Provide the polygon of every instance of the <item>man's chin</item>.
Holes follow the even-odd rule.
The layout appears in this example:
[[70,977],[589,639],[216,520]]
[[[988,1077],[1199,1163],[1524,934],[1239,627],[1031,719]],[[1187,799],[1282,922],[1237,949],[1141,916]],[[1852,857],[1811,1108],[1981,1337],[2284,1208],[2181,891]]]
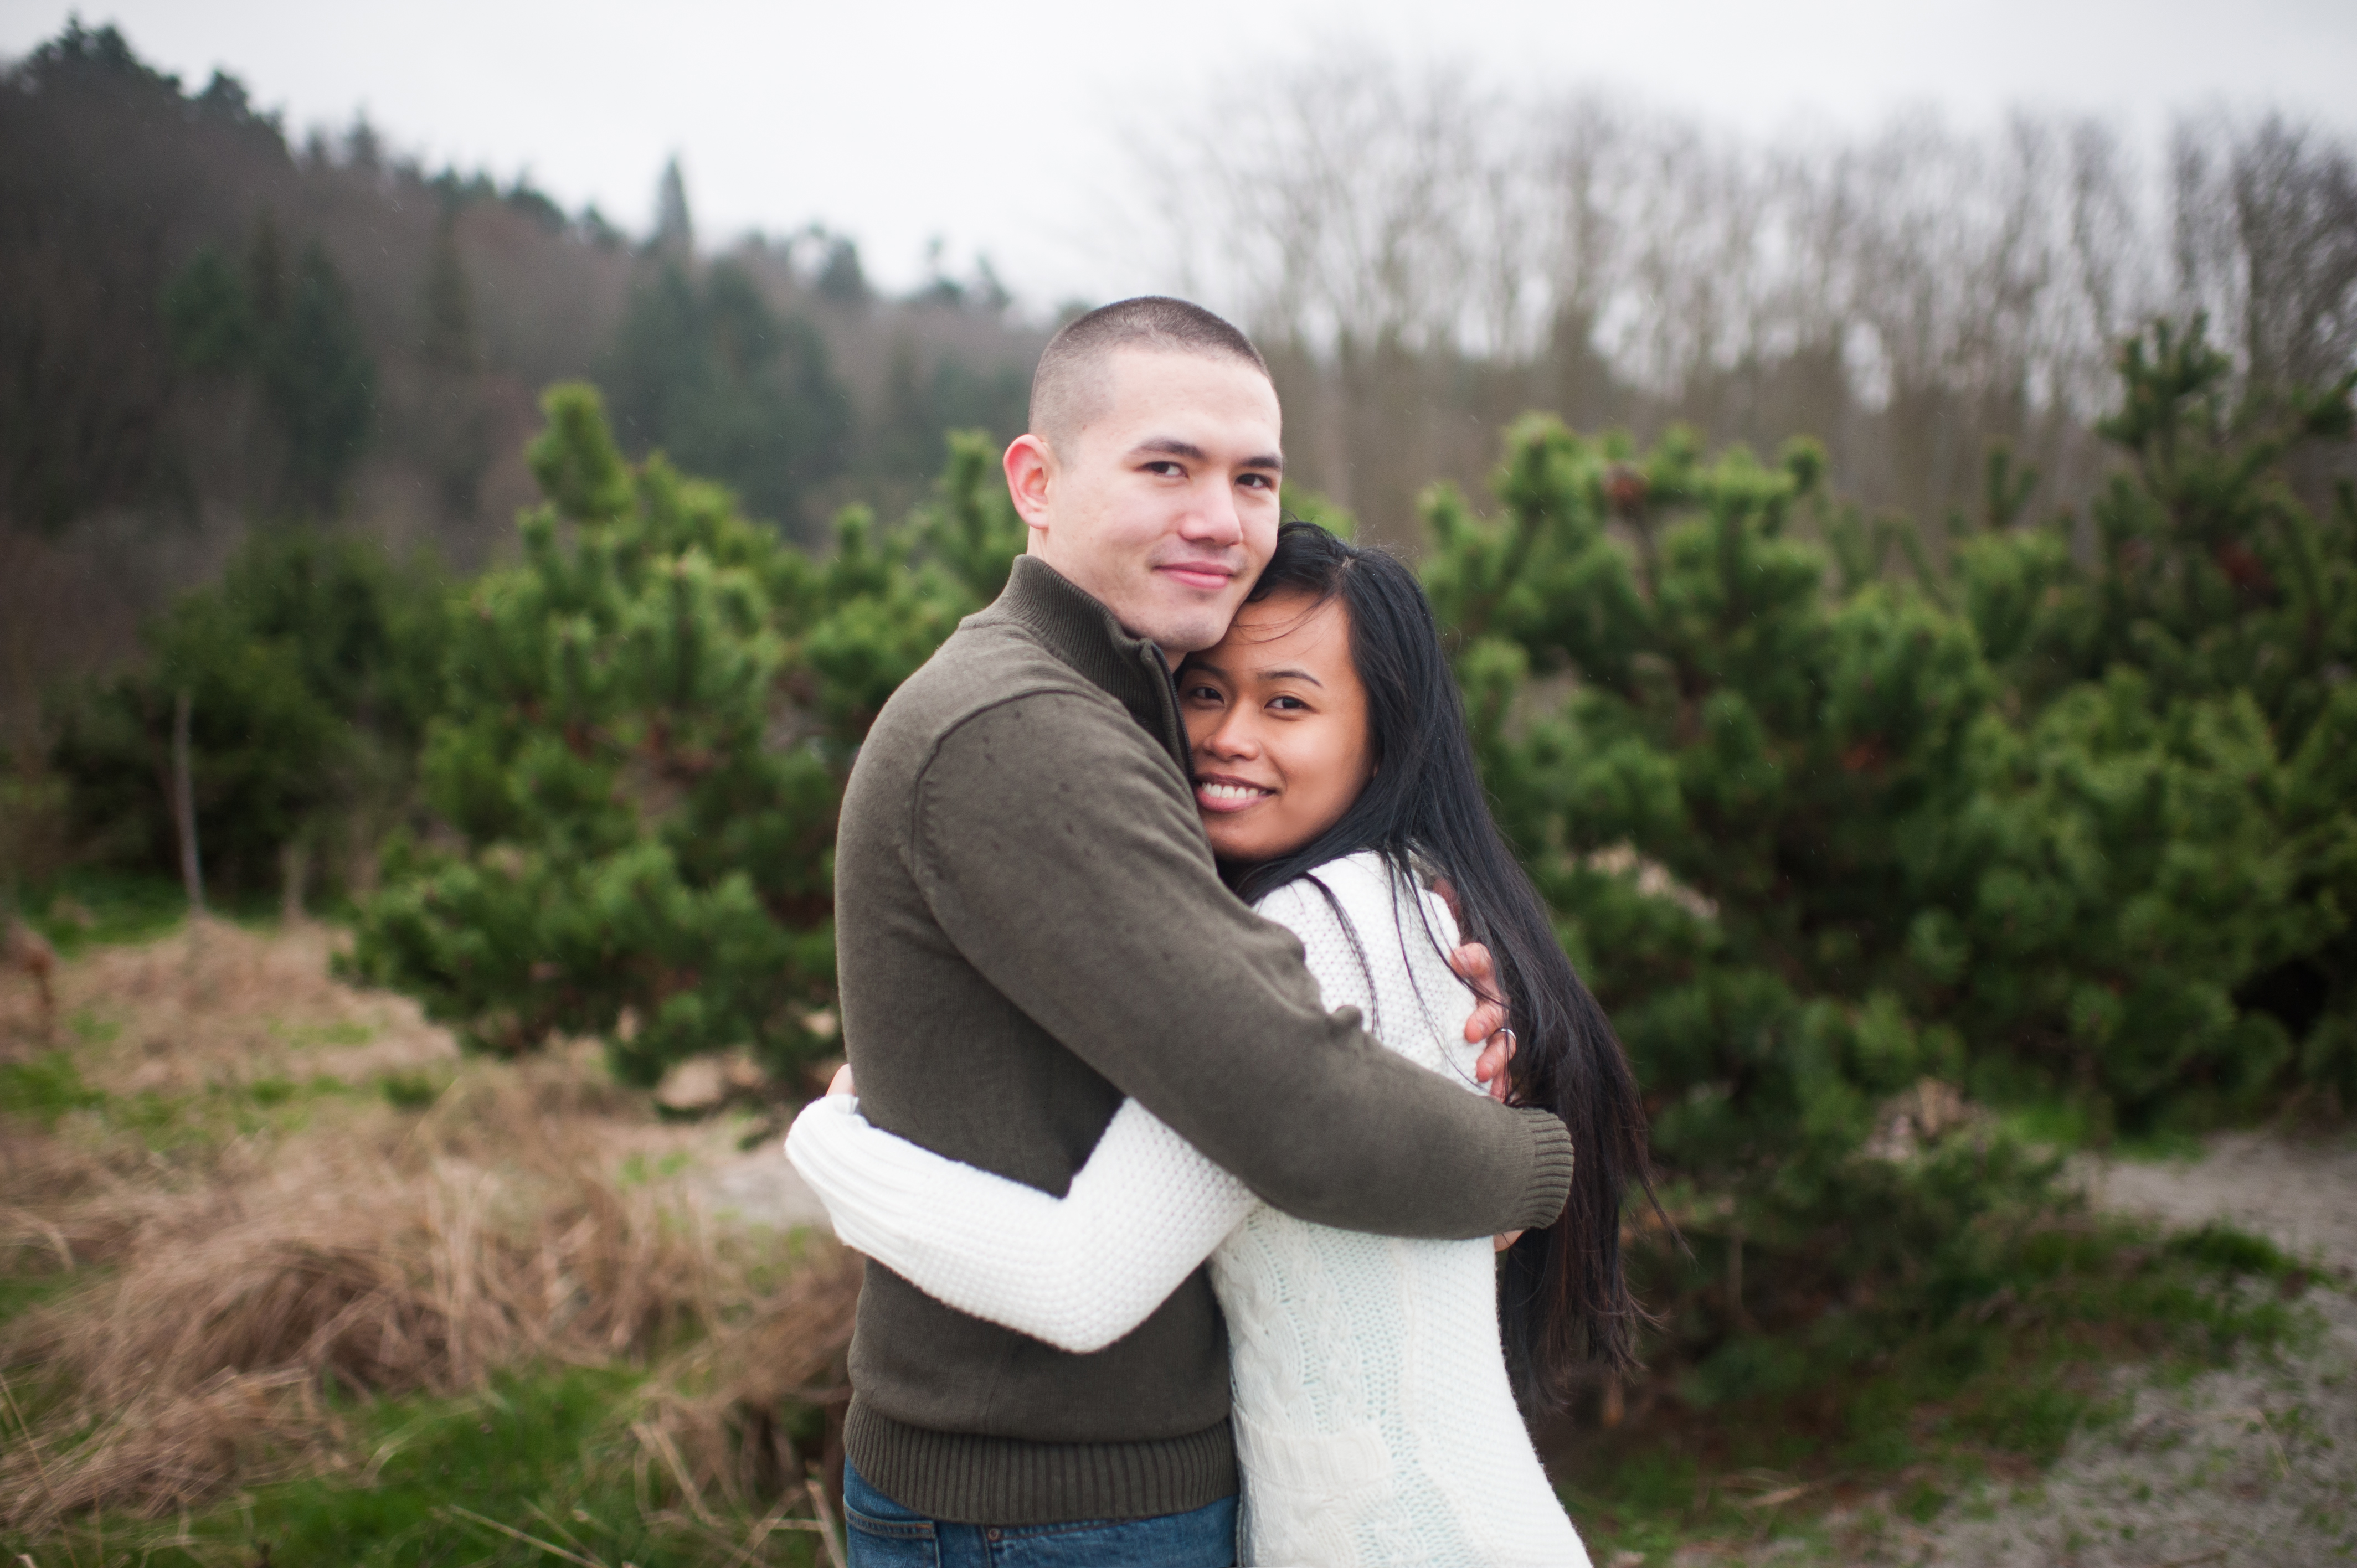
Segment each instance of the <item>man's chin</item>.
[[1178,656],[1214,647],[1226,635],[1232,614],[1199,614],[1170,618],[1158,629],[1136,632],[1160,646],[1168,655]]
[[1166,595],[1157,596],[1158,601],[1136,606],[1136,619],[1122,617],[1125,627],[1134,635],[1152,640],[1173,656],[1212,647],[1224,637],[1243,595],[1222,595],[1216,601],[1204,595]]

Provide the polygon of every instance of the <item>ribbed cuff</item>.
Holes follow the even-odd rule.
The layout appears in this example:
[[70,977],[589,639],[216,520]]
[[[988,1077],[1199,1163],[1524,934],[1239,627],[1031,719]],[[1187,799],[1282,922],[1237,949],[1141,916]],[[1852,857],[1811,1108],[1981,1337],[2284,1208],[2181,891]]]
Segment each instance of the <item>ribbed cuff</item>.
[[909,1509],[943,1521],[1008,1526],[1148,1518],[1191,1511],[1236,1494],[1238,1487],[1232,1433],[1228,1421],[1178,1438],[1125,1443],[1049,1443],[922,1429],[881,1415],[856,1395],[845,1416],[845,1451],[864,1481]]
[[1534,1230],[1551,1227],[1562,1213],[1568,1197],[1575,1163],[1575,1152],[1568,1130],[1557,1116],[1538,1107],[1522,1107],[1521,1111],[1534,1144],[1532,1172],[1514,1229]]

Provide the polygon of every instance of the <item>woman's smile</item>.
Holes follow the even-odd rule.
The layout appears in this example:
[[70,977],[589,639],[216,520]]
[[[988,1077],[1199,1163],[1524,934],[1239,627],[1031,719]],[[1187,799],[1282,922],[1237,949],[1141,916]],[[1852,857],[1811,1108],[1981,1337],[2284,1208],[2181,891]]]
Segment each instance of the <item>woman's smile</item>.
[[1196,793],[1199,806],[1205,811],[1226,813],[1243,811],[1274,797],[1277,791],[1272,788],[1222,775],[1198,775]]

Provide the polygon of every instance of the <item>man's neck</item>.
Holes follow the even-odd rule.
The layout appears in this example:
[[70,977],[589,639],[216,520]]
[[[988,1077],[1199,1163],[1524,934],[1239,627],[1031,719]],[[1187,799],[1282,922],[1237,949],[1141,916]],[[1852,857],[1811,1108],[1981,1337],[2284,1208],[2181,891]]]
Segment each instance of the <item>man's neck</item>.
[[[1125,622],[1104,597],[1047,552],[1038,547],[1036,534],[1031,545],[1025,553],[1039,560],[1069,583],[1103,605],[1125,634],[1142,640],[1154,641],[1151,638]],[[1189,650],[1156,643],[1167,671],[1175,672]]]

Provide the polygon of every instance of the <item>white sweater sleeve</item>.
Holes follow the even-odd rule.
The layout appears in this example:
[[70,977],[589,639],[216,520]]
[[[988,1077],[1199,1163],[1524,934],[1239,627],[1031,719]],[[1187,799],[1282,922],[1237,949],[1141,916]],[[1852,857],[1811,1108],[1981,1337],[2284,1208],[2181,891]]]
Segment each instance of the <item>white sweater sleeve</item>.
[[825,1204],[840,1240],[882,1263],[948,1305],[1076,1353],[1102,1350],[1137,1326],[1199,1266],[1257,1202],[1246,1188],[1135,1101],[1124,1101],[1064,1197],[949,1159],[867,1123],[851,1095],[813,1101],[798,1116],[785,1142],[788,1157]]

